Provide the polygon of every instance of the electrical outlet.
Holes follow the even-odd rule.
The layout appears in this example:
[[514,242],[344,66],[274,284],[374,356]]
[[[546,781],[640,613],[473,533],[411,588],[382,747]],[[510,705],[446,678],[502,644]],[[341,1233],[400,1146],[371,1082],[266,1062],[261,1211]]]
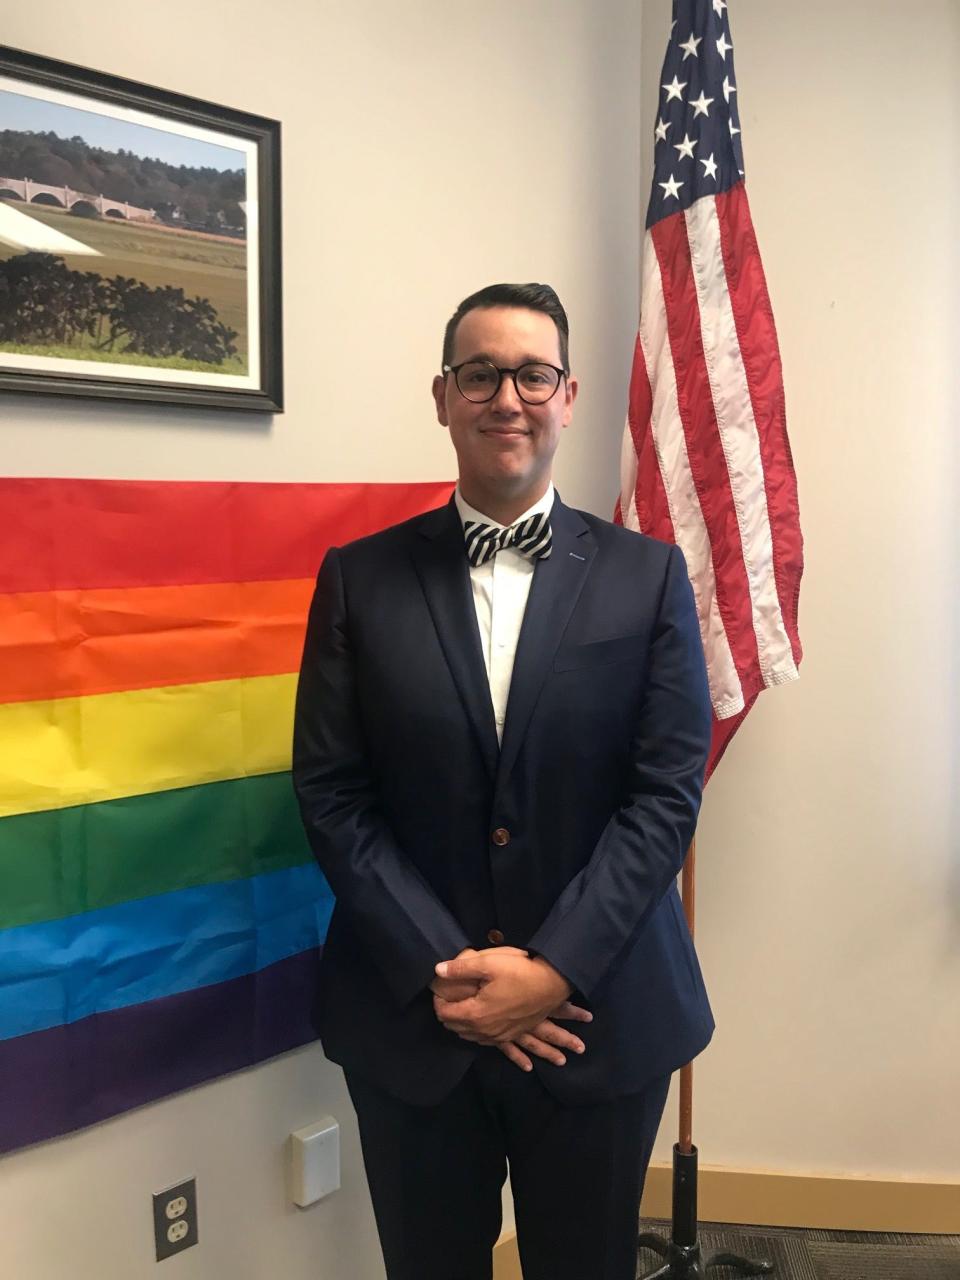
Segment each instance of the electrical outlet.
[[188,1205],[186,1197],[181,1195],[168,1200],[164,1206],[166,1217],[172,1220],[180,1217],[186,1213]]
[[198,1240],[196,1180],[191,1179],[153,1195],[153,1209],[156,1256],[158,1262],[196,1244]]

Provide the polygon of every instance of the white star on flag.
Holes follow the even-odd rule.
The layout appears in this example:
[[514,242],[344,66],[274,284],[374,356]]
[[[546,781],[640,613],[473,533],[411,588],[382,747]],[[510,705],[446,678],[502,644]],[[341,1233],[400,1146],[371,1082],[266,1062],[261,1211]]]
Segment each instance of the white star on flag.
[[725,60],[727,52],[733,48],[732,44],[726,42],[725,34],[721,34],[721,38],[716,41],[718,51]]
[[722,86],[725,98],[725,101],[729,103],[731,93],[736,93],[736,86],[730,83],[728,76],[725,76]]
[[709,107],[715,99],[706,97],[702,90],[699,99],[690,99],[690,105],[694,107],[694,119],[700,115],[708,116],[709,112]]
[[728,6],[725,0],[713,0],[713,7],[716,13],[722,17],[723,12]]
[[696,140],[691,140],[686,133],[683,140],[680,144],[674,144],[674,148],[679,152],[679,158],[693,158],[693,150]]
[[673,122],[665,122],[660,117],[655,128],[655,134],[657,141],[666,141],[667,131]]
[[679,198],[678,193],[680,187],[685,184],[682,181],[678,182],[672,174],[668,181],[659,184],[664,190],[664,199],[670,197]]
[[735,126],[731,117],[728,123],[729,123],[729,129],[731,138],[736,134],[741,133],[740,129]]
[[705,171],[704,177],[710,177],[716,180],[717,164],[714,158],[713,152],[708,159],[701,159],[700,162],[704,167]]
[[691,56],[698,57],[698,46],[702,41],[703,37],[695,37],[692,33],[686,43],[682,43],[678,46],[685,51],[683,61],[685,61],[687,57]]
[[667,91],[667,102],[676,99],[682,101],[682,90],[686,88],[688,82],[679,82],[677,76],[675,75],[671,84],[663,84],[661,87]]

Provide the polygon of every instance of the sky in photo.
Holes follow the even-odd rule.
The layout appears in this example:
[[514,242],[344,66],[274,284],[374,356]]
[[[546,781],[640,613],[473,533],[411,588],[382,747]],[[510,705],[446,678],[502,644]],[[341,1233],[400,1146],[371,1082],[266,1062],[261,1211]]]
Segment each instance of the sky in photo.
[[[117,119],[91,111],[82,110],[0,89],[0,130],[52,132],[65,139],[79,136],[90,145],[111,151],[124,149],[144,158],[155,158],[170,164],[212,168],[218,171],[246,169],[246,157],[242,151],[191,138],[160,128],[153,128]],[[16,178],[22,175],[2,175]]]

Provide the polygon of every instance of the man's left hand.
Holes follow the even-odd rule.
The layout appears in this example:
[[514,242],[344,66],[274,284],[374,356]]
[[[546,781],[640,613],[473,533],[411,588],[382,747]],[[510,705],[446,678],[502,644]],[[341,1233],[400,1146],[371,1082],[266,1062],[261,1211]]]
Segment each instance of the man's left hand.
[[440,978],[477,982],[481,985],[477,994],[469,999],[449,1002],[434,997],[435,1013],[443,1025],[464,1039],[484,1044],[512,1040],[534,1029],[572,994],[572,986],[542,957],[529,958],[510,948],[492,948],[451,960],[438,965],[436,971]]

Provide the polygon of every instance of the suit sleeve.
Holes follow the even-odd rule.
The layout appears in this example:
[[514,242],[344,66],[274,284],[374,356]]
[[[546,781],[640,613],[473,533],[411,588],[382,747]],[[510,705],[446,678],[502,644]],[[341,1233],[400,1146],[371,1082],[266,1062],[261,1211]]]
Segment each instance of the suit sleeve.
[[587,864],[565,888],[528,945],[531,952],[542,956],[587,999],[602,999],[602,991],[680,870],[696,826],[712,729],[711,708],[697,614],[682,552],[674,545],[669,555],[652,639],[645,690],[632,741],[626,796],[607,824]]
[[462,929],[399,846],[383,814],[365,748],[356,688],[356,657],[350,638],[340,554],[334,547],[323,560],[309,617],[296,700],[293,751],[293,780],[309,843],[337,898],[373,957],[398,1003],[404,1005],[429,986],[437,962],[451,958],[470,945]]

